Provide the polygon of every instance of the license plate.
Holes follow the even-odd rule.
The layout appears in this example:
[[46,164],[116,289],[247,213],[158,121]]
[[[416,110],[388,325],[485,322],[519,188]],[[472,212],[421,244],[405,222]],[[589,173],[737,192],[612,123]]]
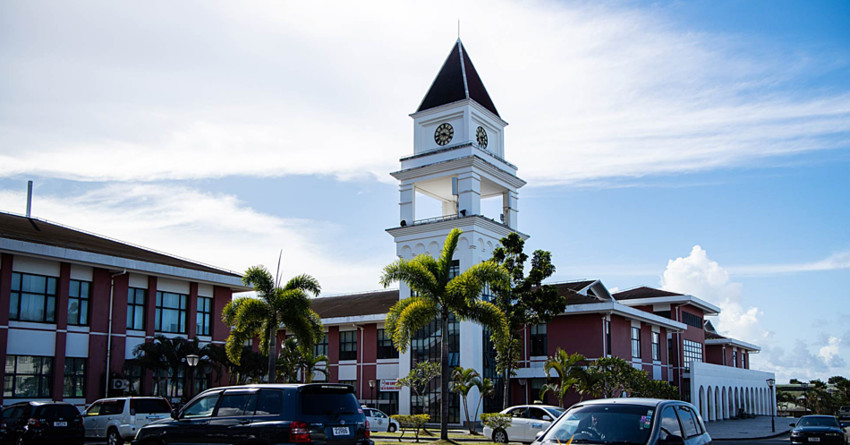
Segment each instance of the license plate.
[[820,437],[809,437],[808,440],[810,442],[820,442]]
[[338,436],[346,436],[350,434],[349,432],[349,428],[347,427],[334,427],[332,429],[333,431],[333,435]]
[[67,427],[67,422],[63,421],[56,421],[52,423],[54,427]]

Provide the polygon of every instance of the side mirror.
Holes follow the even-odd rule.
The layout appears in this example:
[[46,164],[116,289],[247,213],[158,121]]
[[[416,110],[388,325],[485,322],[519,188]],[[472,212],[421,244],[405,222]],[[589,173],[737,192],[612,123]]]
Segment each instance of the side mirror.
[[684,440],[681,436],[673,435],[668,435],[665,439],[658,441],[659,445],[683,445],[685,444]]
[[797,425],[794,423],[790,423],[788,424],[792,427],[794,427]]
[[552,418],[551,417],[547,415],[543,415],[542,418],[542,420],[551,422],[552,420]]
[[179,411],[176,409],[172,409],[170,414],[172,419],[173,419],[177,420],[179,417]]

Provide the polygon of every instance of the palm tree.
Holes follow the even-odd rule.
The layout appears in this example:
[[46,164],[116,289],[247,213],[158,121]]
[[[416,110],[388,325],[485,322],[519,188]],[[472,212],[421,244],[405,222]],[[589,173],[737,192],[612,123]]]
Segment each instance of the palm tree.
[[[155,335],[153,342],[147,342],[137,345],[134,351],[137,364],[144,368],[156,371],[165,371],[171,381],[171,390],[170,397],[176,397],[179,380],[179,372],[186,366],[185,361],[186,356],[190,354],[202,355],[197,338],[190,340],[183,337],[167,337],[163,335]],[[204,365],[205,359],[198,365]]]
[[470,434],[474,434],[473,425],[470,421],[468,403],[467,397],[470,391],[473,387],[478,388],[481,380],[478,372],[472,368],[468,368],[456,367],[452,374],[451,391],[460,394],[462,399],[462,403],[466,417],[466,421]]
[[320,318],[310,307],[309,293],[317,297],[321,290],[317,280],[309,275],[299,275],[289,280],[283,288],[279,287],[279,282],[273,279],[269,271],[264,266],[255,266],[248,269],[243,278],[243,283],[254,287],[258,298],[244,297],[231,300],[223,309],[222,318],[225,323],[233,327],[226,343],[228,356],[235,363],[239,363],[244,342],[255,337],[260,337],[262,352],[268,355],[268,382],[275,382],[275,359],[277,333],[281,324],[298,339],[298,343],[310,349],[321,334],[322,328]]
[[495,392],[495,385],[492,380],[487,378],[482,378],[478,383],[479,395],[479,399],[473,418],[477,423],[479,409],[482,405],[485,398],[492,396]]
[[380,283],[385,287],[394,282],[405,282],[414,294],[410,297],[396,303],[388,312],[385,329],[392,337],[394,346],[401,352],[406,351],[414,334],[437,318],[441,326],[441,356],[440,409],[441,439],[448,440],[448,424],[449,404],[447,399],[450,373],[448,361],[448,327],[449,317],[452,313],[459,319],[473,320],[491,329],[496,346],[500,348],[510,339],[506,318],[495,306],[478,298],[486,285],[507,286],[510,278],[504,268],[490,261],[474,265],[456,277],[450,275],[452,259],[461,231],[454,228],[447,237],[440,258],[435,259],[427,255],[419,255],[409,260],[400,259],[384,268]]
[[311,383],[313,379],[313,374],[317,372],[323,374],[327,380],[328,373],[327,369],[328,357],[324,355],[314,355],[313,351],[301,348],[301,359],[300,363],[302,372],[302,378],[304,383]]
[[571,389],[582,381],[579,376],[582,370],[581,365],[587,358],[579,353],[570,354],[558,347],[554,357],[550,358],[544,365],[544,371],[549,381],[554,378],[549,374],[553,369],[557,374],[557,380],[553,383],[547,383],[542,386],[541,391],[541,399],[548,392],[553,392],[559,401],[559,406],[563,407],[564,400]]

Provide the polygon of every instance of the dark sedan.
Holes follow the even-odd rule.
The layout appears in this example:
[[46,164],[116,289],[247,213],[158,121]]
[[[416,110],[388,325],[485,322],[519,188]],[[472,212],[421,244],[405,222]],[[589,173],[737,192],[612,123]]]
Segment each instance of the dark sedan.
[[792,444],[844,445],[845,443],[844,431],[842,430],[836,417],[824,415],[808,415],[802,417],[795,423],[789,424],[795,428],[792,428],[790,440]]

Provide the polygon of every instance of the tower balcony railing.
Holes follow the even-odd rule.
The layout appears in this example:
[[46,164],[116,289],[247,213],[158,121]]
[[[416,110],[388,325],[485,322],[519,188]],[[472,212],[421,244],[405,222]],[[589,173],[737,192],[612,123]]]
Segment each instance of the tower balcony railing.
[[495,219],[491,218],[481,215],[467,215],[463,212],[458,214],[448,215],[441,216],[415,220],[412,223],[402,222],[402,227],[407,226],[416,226],[425,224],[429,224],[439,222],[455,220],[467,218],[477,217],[482,218],[503,226],[508,227],[503,221],[496,221]]

